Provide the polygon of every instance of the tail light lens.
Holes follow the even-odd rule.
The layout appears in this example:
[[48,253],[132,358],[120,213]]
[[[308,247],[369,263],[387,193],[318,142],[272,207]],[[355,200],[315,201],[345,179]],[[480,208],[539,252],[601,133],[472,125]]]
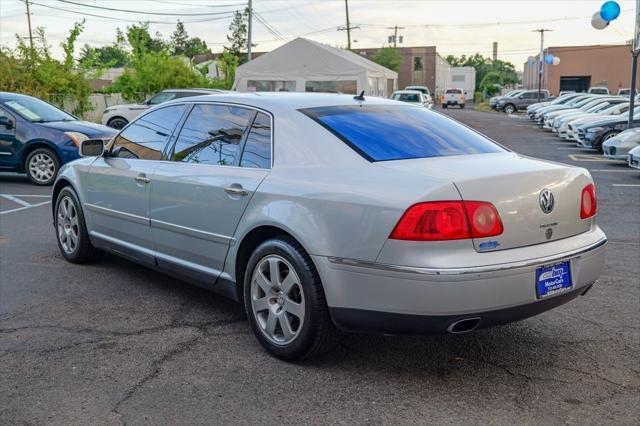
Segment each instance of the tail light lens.
[[595,192],[595,188],[594,184],[589,184],[582,190],[581,203],[580,215],[581,219],[586,219],[591,217],[595,215],[597,210],[597,202]]
[[438,201],[421,203],[413,205],[404,213],[391,234],[389,238],[399,240],[432,241],[450,240],[489,237],[501,234],[503,230],[502,222],[494,206],[490,203],[475,201]]

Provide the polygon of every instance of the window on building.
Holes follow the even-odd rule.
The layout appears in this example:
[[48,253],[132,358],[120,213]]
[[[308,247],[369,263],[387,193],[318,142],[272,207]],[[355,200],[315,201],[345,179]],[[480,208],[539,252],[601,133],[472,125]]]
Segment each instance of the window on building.
[[253,110],[226,105],[201,104],[195,105],[181,130],[172,155],[172,161],[214,165],[233,165],[235,161],[243,134],[247,128],[251,119],[255,113]]
[[423,71],[424,68],[423,59],[422,57],[414,57],[413,60],[413,70],[416,71]]
[[305,92],[341,93],[350,94],[356,94],[357,88],[357,80],[346,80],[344,81],[305,81]]
[[150,160],[157,160],[161,159],[164,148],[181,118],[185,109],[185,105],[175,105],[158,109],[150,113],[145,115],[130,125],[115,138],[111,151],[119,158],[124,158]]
[[258,113],[252,125],[245,144],[240,164],[241,167],[258,168],[262,168],[267,169],[271,167],[271,122],[269,116],[263,113]]
[[252,92],[294,92],[296,89],[296,82],[294,81],[261,80],[248,80],[247,85],[247,91]]

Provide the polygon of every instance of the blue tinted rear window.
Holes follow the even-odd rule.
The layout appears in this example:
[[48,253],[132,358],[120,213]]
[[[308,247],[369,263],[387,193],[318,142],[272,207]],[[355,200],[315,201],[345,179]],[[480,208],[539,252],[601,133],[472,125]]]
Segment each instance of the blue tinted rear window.
[[476,132],[441,114],[419,107],[397,105],[383,106],[338,106],[304,109],[300,111],[316,121],[350,146],[369,161],[383,161],[500,152],[505,150]]

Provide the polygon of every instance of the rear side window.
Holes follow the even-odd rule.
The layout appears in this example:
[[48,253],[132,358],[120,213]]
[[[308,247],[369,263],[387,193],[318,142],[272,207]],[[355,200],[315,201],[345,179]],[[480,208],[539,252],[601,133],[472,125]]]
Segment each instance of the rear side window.
[[412,106],[393,105],[394,106],[338,106],[304,109],[300,111],[320,124],[369,161],[382,161],[473,154],[501,152],[505,150],[483,136],[443,115],[426,109]]
[[271,124],[269,116],[263,113],[258,113],[252,124],[251,129],[246,140],[240,164],[241,167],[271,169]]
[[183,126],[175,145],[172,161],[214,165],[233,165],[237,155],[243,135],[253,117],[254,111],[244,108],[226,105],[200,104],[194,106]]
[[395,94],[393,97],[394,100],[405,102],[412,102],[417,103],[421,102],[419,94],[412,94],[403,93],[399,94]]

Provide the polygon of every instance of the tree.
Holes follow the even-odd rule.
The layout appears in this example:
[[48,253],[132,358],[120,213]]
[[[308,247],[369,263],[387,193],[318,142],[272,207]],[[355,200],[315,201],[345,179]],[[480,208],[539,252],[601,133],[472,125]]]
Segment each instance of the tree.
[[[500,82],[498,84],[506,85],[515,84],[518,82],[515,66],[509,62],[498,60],[493,60],[478,53],[471,56],[461,55],[459,58],[449,54],[445,58],[448,63],[453,66],[469,66],[474,68],[476,72],[476,90],[482,90],[482,83],[487,75],[492,72],[498,74]],[[490,80],[496,79],[495,76],[491,76]]]
[[167,49],[167,45],[162,38],[160,33],[156,32],[155,38],[150,35],[148,22],[131,25],[127,27],[126,36],[128,42],[131,47],[133,56],[138,57],[144,53],[149,52],[160,52]]
[[402,62],[402,55],[399,49],[391,47],[383,47],[374,55],[371,58],[372,61],[387,68],[396,72],[399,72],[400,65]]
[[479,87],[481,91],[485,92],[489,95],[493,95],[495,93],[499,91],[499,87],[503,85],[503,81],[501,75],[497,72],[491,71],[486,73],[480,83]]
[[[246,52],[247,48],[248,32],[247,28],[248,20],[248,8],[243,11],[236,11],[233,19],[229,26],[229,30],[231,34],[226,36],[230,45],[229,47],[225,46],[225,50],[240,58],[240,63],[246,62],[246,56],[242,55],[241,52]],[[252,48],[256,46],[256,44],[252,44]]]
[[205,42],[198,38],[190,38],[182,22],[178,21],[176,28],[170,41],[171,49],[172,54],[176,56],[185,56],[191,58],[196,55],[204,53],[208,51],[208,48]]
[[73,112],[79,115],[90,109],[88,98],[92,91],[89,79],[93,77],[89,71],[75,66],[74,56],[75,44],[84,27],[84,21],[75,23],[65,41],[61,44],[64,54],[62,61],[54,59],[51,55],[44,28],[36,28],[33,47],[26,44],[24,40],[18,37],[16,49],[12,50],[4,47],[0,48],[0,86],[2,90],[22,93],[38,97],[61,105],[65,101],[71,101],[73,105]]
[[111,68],[112,67],[123,67],[127,61],[127,52],[115,44],[111,45],[93,48],[86,44],[81,48],[80,52],[79,63],[84,66],[89,67]]

